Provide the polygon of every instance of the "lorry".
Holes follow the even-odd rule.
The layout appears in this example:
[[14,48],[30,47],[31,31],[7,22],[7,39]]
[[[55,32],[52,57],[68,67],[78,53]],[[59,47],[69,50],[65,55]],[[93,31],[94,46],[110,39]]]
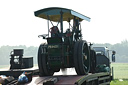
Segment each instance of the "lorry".
[[[49,33],[40,35],[37,37],[41,37],[47,41],[48,42],[40,44],[38,51],[37,59],[38,61],[38,72],[34,70],[32,70],[31,82],[27,83],[29,85],[36,85],[40,84],[47,85],[109,85],[113,77],[112,73],[110,66],[110,61],[108,53],[109,52],[107,48],[103,47],[92,47],[92,44],[87,42],[86,40],[83,40],[81,24],[82,21],[85,20],[90,22],[90,18],[70,9],[57,7],[48,7],[50,8],[45,8],[34,12],[35,16],[47,20],[48,26],[48,32]],[[63,70],[67,69],[68,68],[74,68],[76,73],[77,74],[71,75],[54,75],[55,72],[59,72],[61,68]],[[18,72],[11,69],[15,69],[16,70],[14,62],[9,72],[7,73],[11,72],[15,73]],[[65,23],[68,23],[68,27],[64,32]],[[12,55],[12,61],[14,56],[15,55]],[[18,74],[17,73],[16,77],[20,75]],[[50,27],[50,22],[51,24],[52,27]],[[30,67],[32,66],[31,64]],[[21,69],[23,68],[22,66]],[[35,74],[37,75],[32,75]]]
[[73,74],[69,72],[69,74],[67,75],[61,75],[45,76],[41,77],[37,76],[33,77],[33,79],[31,83],[29,83],[29,85],[33,84],[54,85],[110,85],[111,80],[113,80],[113,68],[111,69],[110,63],[110,59],[109,52],[110,52],[108,48],[106,47],[93,47],[93,48],[96,53],[96,71],[92,73],[90,71],[88,74],[82,75]]

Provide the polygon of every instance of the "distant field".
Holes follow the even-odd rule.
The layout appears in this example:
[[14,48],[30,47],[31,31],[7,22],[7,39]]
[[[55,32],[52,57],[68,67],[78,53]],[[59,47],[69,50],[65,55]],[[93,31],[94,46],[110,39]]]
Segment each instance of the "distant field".
[[111,66],[114,67],[114,79],[128,79],[128,63],[112,63]]
[[8,65],[0,65],[0,69],[7,68],[10,66]]
[[111,66],[114,67],[114,79],[115,80],[111,81],[110,85],[128,85],[128,63],[112,63]]

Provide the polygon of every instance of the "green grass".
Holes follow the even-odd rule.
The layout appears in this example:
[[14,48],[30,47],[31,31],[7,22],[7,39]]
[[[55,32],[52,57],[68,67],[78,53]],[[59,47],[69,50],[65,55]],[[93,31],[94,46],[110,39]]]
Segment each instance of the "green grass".
[[125,79],[122,81],[120,81],[116,79],[116,80],[111,81],[110,85],[128,85],[128,80],[126,79]]
[[[113,63],[112,62],[111,67],[114,67],[114,79],[116,80],[111,81],[110,85],[128,85],[128,63]],[[122,81],[119,80],[124,80]]]
[[114,79],[128,79],[128,63],[113,63],[112,62],[111,67],[114,67]]

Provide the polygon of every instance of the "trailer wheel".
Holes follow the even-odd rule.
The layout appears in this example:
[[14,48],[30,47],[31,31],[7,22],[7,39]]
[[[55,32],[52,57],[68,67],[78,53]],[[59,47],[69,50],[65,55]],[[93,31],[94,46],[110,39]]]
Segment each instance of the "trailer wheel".
[[79,42],[78,53],[78,58],[80,71],[80,75],[88,74],[88,73],[90,70],[90,53],[88,45],[86,41],[81,41]]
[[47,55],[45,54],[47,50],[46,49],[44,46],[46,45],[40,45],[38,52],[38,61],[39,73],[40,71],[39,76],[51,76],[55,73],[49,68],[48,63]]

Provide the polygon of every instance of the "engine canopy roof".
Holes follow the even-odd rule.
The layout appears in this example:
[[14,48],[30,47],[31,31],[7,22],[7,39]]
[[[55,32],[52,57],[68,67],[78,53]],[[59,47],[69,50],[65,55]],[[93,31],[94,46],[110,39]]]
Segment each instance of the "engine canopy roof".
[[35,16],[48,20],[50,19],[51,21],[58,22],[59,21],[61,16],[61,11],[63,14],[63,21],[68,21],[74,19],[75,16],[78,20],[79,18],[81,22],[83,20],[90,21],[90,18],[81,14],[70,9],[63,8],[57,7],[51,7],[49,8],[45,8],[34,12]]

